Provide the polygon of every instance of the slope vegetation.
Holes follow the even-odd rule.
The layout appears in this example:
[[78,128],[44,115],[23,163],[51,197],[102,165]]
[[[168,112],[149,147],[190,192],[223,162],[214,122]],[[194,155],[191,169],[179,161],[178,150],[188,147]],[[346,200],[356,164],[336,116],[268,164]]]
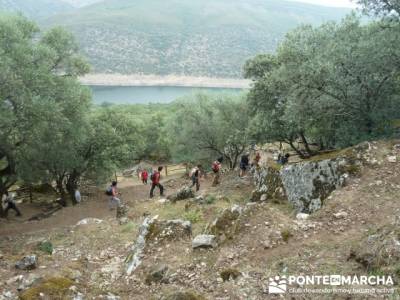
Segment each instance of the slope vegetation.
[[338,20],[350,10],[316,6],[302,3],[273,0],[241,0],[237,1],[219,0],[196,0],[192,1],[176,0],[167,1],[157,0],[142,1],[122,0],[110,0],[83,7],[70,13],[54,16],[45,22],[45,26],[62,25],[73,31],[79,40],[84,52],[89,58],[96,73],[151,74],[164,75],[169,74],[222,77],[240,77],[242,66],[245,60],[261,52],[272,52],[287,31],[303,23],[319,24],[328,20]]

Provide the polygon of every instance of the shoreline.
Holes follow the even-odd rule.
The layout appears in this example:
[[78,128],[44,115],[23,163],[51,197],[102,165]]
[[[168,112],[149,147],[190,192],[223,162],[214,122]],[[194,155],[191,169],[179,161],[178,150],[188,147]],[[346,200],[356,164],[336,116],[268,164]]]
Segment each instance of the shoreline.
[[113,74],[102,74],[91,74],[78,78],[83,85],[98,86],[112,86],[141,87],[139,86],[148,87],[156,86],[175,87],[211,88],[243,89],[249,89],[251,81],[244,79],[219,78],[203,77],[182,76],[170,75],[165,76],[151,75],[139,75],[131,74],[133,75]]

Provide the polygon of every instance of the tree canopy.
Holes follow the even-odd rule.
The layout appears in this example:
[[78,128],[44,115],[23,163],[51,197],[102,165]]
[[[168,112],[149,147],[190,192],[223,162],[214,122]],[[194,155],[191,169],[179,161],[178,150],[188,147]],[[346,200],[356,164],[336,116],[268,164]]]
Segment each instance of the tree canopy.
[[[400,42],[400,28],[398,23],[388,27],[382,25],[381,20],[363,25],[357,17],[350,15],[340,23],[329,22],[319,27],[304,25],[289,33],[278,49],[276,54],[258,56],[245,64],[245,75],[255,81],[248,97],[250,111],[254,117],[252,124],[254,134],[259,141],[280,141],[289,143],[302,157],[313,155],[310,144],[315,144],[321,149],[347,146],[365,140],[389,134],[391,129],[391,121],[400,118],[399,100],[400,52],[398,46]],[[294,141],[300,141],[303,145],[302,150],[295,146]]]

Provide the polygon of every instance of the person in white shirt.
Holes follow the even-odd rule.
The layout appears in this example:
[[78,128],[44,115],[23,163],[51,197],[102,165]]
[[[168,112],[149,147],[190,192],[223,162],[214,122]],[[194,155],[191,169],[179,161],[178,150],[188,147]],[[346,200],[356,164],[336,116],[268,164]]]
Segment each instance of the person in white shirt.
[[4,201],[7,205],[4,211],[6,218],[9,210],[12,209],[16,211],[16,216],[22,216],[21,212],[20,212],[15,203],[13,195],[9,194],[7,190],[3,196],[3,203]]

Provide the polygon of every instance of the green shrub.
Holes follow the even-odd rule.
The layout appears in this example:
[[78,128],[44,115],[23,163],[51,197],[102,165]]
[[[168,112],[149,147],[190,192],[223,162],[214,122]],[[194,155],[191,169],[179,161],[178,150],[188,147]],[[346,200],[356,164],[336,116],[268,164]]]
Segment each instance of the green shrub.
[[216,200],[216,197],[213,195],[207,195],[205,199],[205,203],[211,205],[209,204],[213,204]]
[[183,216],[184,219],[189,221],[193,224],[198,222],[202,220],[202,213],[198,210],[194,211],[190,211],[186,212]]
[[281,233],[281,234],[283,241],[288,242],[288,241],[293,235],[288,228],[286,228],[282,230]]
[[53,246],[51,242],[49,241],[45,241],[41,242],[38,246],[38,249],[43,252],[47,253],[51,255],[52,254],[54,249],[53,250]]

